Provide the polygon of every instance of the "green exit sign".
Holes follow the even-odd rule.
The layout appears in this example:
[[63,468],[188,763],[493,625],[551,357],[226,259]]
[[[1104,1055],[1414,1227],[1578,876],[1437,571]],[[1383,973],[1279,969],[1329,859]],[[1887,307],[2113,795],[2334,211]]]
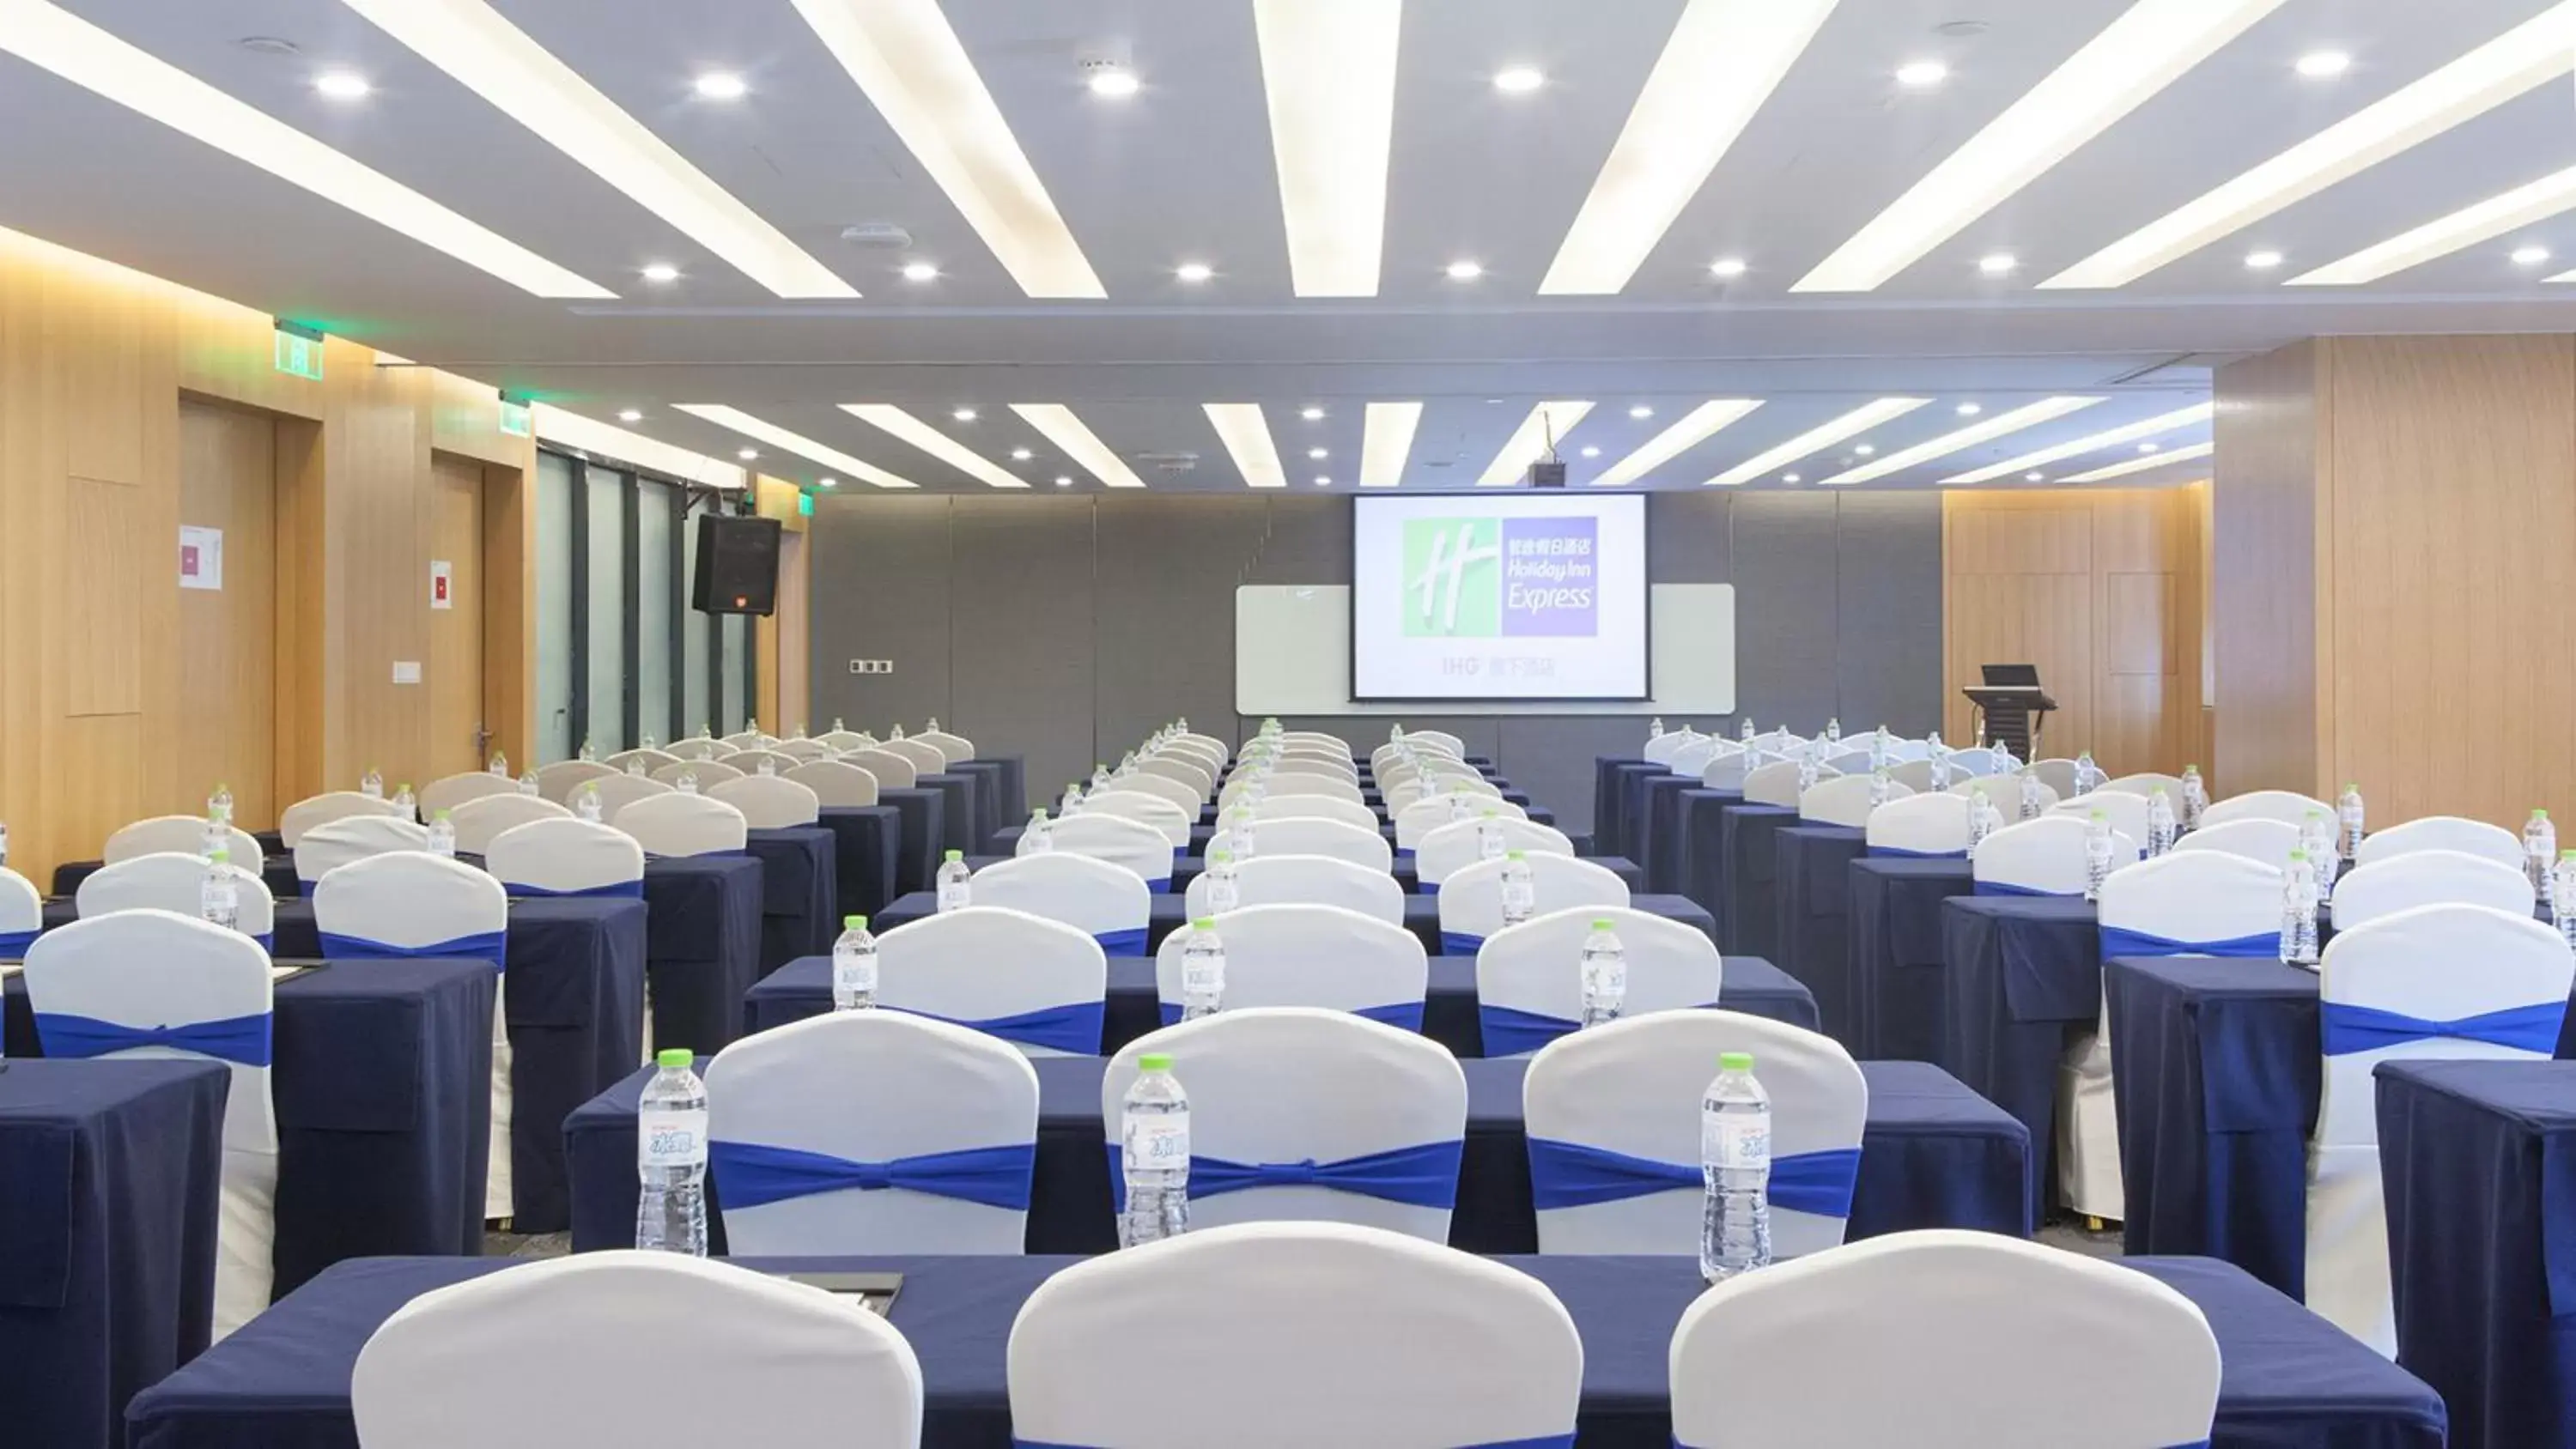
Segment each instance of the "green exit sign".
[[800,492],[798,509],[800,516],[810,516],[814,513],[815,501],[811,493]]
[[324,347],[319,335],[309,336],[280,327],[274,334],[273,365],[276,371],[318,382],[323,378],[324,360]]
[[499,425],[504,433],[516,436],[528,436],[531,430],[531,409],[527,403],[504,399],[500,402]]

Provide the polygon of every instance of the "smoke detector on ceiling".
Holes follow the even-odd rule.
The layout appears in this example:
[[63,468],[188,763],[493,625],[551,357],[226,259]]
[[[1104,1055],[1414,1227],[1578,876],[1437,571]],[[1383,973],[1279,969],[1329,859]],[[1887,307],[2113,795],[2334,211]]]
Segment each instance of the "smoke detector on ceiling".
[[279,37],[262,35],[243,37],[236,43],[242,48],[259,54],[277,56],[292,56],[300,53],[300,47],[293,41]]
[[907,228],[890,222],[867,222],[845,227],[839,236],[844,243],[857,247],[880,250],[899,250],[911,247],[913,240]]
[[1199,461],[1199,455],[1194,452],[1141,452],[1134,455],[1136,462],[1147,465],[1166,473],[1185,473],[1194,471]]
[[1990,29],[1990,22],[1974,19],[1958,19],[1942,23],[1934,27],[1935,33],[1946,37],[1961,38],[1982,35]]

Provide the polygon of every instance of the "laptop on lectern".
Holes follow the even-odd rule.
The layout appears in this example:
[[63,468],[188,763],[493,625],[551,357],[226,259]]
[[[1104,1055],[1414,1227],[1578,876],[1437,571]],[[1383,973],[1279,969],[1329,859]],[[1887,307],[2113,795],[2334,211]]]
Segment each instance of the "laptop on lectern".
[[2032,664],[1984,664],[1982,668],[1984,686],[1991,688],[2037,688],[2039,684],[2037,667]]

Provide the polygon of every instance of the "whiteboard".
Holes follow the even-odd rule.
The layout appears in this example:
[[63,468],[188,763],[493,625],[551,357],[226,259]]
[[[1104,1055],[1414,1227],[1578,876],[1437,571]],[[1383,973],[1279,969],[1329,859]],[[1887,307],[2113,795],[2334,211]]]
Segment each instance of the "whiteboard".
[[1735,595],[1732,585],[1653,584],[1648,599],[1652,698],[1641,702],[1354,702],[1350,699],[1350,589],[1331,585],[1242,586],[1237,589],[1236,646],[1236,713],[1249,716],[1380,715],[1519,716],[1732,714],[1736,703]]

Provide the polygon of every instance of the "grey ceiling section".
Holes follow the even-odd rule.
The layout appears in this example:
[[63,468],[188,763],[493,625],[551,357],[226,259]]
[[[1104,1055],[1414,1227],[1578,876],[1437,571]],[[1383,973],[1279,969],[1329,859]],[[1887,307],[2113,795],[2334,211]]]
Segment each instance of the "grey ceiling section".
[[[812,625],[815,715],[873,729],[935,715],[991,752],[1026,755],[1032,797],[1051,797],[1102,754],[1124,749],[1174,713],[1213,733],[1249,727],[1232,716],[1234,590],[1243,583],[1348,583],[1349,498],[1292,494],[1201,498],[836,496],[815,514]],[[1710,492],[1649,496],[1649,568],[1654,581],[1737,585],[1739,699],[1759,722],[1813,730],[1836,713],[1852,729],[1880,721],[1914,733],[1938,720],[1941,652],[1941,518],[1937,495],[1729,494]],[[1591,759],[1641,744],[1644,718],[1424,716],[1410,723],[1453,730],[1577,830],[1589,829]],[[1386,720],[1288,720],[1292,726],[1338,730],[1364,750],[1383,740]],[[850,658],[892,659],[892,675],[849,675]]]

